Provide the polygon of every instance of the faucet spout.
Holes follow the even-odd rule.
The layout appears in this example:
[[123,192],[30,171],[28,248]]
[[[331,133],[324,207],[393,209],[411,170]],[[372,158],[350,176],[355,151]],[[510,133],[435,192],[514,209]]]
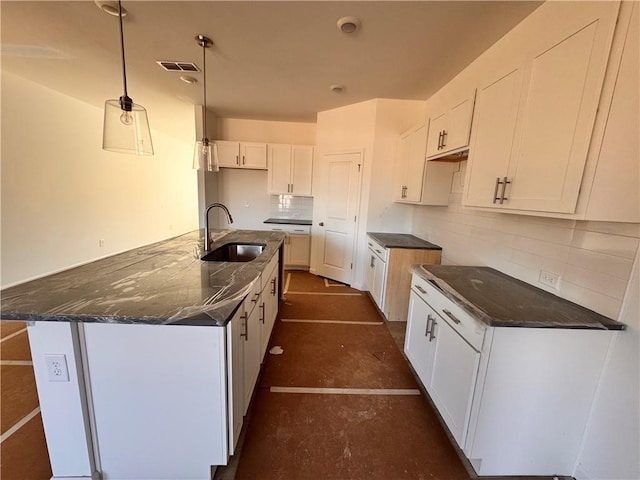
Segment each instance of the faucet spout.
[[220,208],[226,213],[228,223],[231,224],[233,223],[233,219],[228,209],[224,204],[220,203],[213,203],[206,207],[204,215],[205,219],[205,227],[204,250],[209,252],[210,248],[209,225],[209,214],[210,210],[216,207]]

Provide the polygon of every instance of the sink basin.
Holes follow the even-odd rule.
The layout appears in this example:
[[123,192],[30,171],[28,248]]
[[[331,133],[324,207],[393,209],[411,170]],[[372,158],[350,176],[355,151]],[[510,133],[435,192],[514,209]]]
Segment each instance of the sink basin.
[[247,262],[253,260],[261,254],[266,246],[266,244],[250,243],[228,243],[221,246],[201,257],[201,260],[216,262]]

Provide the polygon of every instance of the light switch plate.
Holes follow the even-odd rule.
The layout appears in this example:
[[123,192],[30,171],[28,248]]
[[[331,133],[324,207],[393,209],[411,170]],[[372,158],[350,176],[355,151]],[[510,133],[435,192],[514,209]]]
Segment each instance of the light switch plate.
[[540,270],[539,281],[542,284],[557,290],[559,286],[560,278],[558,274],[547,272],[543,270]]

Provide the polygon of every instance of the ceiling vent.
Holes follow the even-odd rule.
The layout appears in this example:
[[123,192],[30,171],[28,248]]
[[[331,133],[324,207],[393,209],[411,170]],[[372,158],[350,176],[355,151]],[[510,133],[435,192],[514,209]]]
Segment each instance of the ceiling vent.
[[183,72],[200,72],[199,68],[193,63],[189,62],[167,61],[157,61],[156,63],[161,66],[164,70],[168,71]]

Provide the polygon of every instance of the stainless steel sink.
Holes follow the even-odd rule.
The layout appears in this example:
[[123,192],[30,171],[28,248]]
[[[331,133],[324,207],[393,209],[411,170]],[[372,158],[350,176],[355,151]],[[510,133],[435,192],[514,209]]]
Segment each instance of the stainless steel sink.
[[201,257],[201,260],[215,262],[248,262],[258,257],[263,251],[267,244],[249,243],[228,243],[221,246]]

